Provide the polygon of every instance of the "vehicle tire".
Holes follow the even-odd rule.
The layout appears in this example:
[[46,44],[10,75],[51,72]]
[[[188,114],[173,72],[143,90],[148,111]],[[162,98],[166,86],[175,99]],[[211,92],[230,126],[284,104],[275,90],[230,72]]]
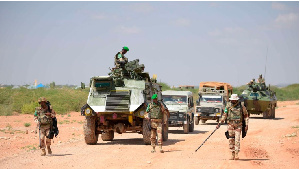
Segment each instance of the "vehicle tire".
[[275,119],[275,104],[274,107],[272,109],[272,118]]
[[184,134],[188,134],[189,130],[189,124],[190,122],[188,117],[187,119],[187,124],[183,124],[183,128]]
[[84,134],[84,136],[86,144],[91,145],[96,144],[98,140],[99,134],[96,134],[96,120],[97,118],[93,116],[88,116],[85,118],[85,122],[83,126]]
[[114,131],[112,130],[108,130],[110,131],[107,131],[101,134],[101,139],[104,141],[112,141],[114,137]]
[[206,123],[206,122],[207,121],[202,119],[201,121],[203,124]]
[[263,117],[264,119],[268,119],[272,118],[273,114],[272,116],[272,108],[270,108],[264,112],[263,113]]
[[193,132],[194,130],[194,120],[191,120],[191,122],[189,126],[189,132]]
[[199,117],[195,117],[195,125],[199,125]]
[[143,140],[145,145],[150,145],[151,143],[151,139],[150,141],[151,137],[151,129],[149,129],[149,126],[151,126],[150,121],[146,119],[143,119]]
[[167,141],[168,139],[168,124],[162,124],[162,135],[163,141]]

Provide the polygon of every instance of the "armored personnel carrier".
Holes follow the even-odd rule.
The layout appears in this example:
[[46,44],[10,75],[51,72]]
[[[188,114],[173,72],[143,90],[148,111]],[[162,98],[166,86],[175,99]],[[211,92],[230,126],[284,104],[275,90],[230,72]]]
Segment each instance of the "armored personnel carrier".
[[[112,68],[111,72],[106,76],[95,76],[90,79],[90,90],[86,104],[81,108],[81,115],[85,116],[84,129],[84,136],[86,144],[96,144],[100,133],[102,141],[112,141],[115,133],[137,132],[143,135],[144,144],[150,144],[151,129],[149,120],[143,118],[146,110],[147,104],[151,102],[151,97],[154,93],[158,95],[158,99],[162,104],[161,86],[156,83],[156,78],[150,78],[148,73],[143,72],[144,68],[144,64],[139,64],[139,59],[128,62],[119,68]],[[163,127],[163,139],[165,142],[168,138],[168,124],[166,123]],[[163,118],[167,121],[167,117]]]
[[248,113],[253,114],[259,114],[257,115],[263,114],[263,118],[266,119],[271,119],[275,118],[275,108],[277,105],[277,100],[276,93],[270,89],[270,84],[268,88],[263,80],[265,79],[258,79],[258,82],[255,82],[255,78],[248,83],[248,85],[247,89],[242,92],[242,97],[240,98],[244,99],[244,103],[247,109]]

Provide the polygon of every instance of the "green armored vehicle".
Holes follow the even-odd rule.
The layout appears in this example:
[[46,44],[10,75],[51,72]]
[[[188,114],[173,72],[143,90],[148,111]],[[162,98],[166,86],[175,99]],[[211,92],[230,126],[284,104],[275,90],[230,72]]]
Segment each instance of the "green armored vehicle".
[[[139,59],[131,61],[123,65],[119,68],[113,68],[109,74],[109,76],[95,76],[90,79],[90,90],[86,104],[81,108],[81,115],[85,116],[84,131],[84,135],[86,144],[97,144],[99,133],[103,141],[112,141],[114,137],[114,133],[116,132],[120,134],[128,132],[135,132],[143,135],[144,144],[150,144],[151,129],[149,120],[143,118],[146,110],[147,104],[151,102],[151,97],[154,93],[158,95],[158,100],[162,101],[161,86],[156,83],[156,79],[150,79],[149,74],[143,72],[144,66],[143,64],[139,64]],[[165,142],[168,138],[168,128],[167,124],[163,126],[163,139]]]
[[263,114],[263,118],[266,119],[274,119],[275,117],[275,108],[277,105],[277,101],[276,94],[274,91],[270,90],[270,84],[269,87],[266,87],[264,80],[260,74],[260,77],[256,83],[255,79],[251,80],[248,84],[248,85],[247,89],[242,92],[242,96],[241,99],[244,99],[244,103],[247,109],[248,113],[252,114],[256,114],[258,115]]

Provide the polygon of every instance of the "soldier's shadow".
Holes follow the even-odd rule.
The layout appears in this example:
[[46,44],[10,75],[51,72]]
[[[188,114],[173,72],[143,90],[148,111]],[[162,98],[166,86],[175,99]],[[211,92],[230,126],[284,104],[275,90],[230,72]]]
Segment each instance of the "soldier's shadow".
[[52,154],[50,155],[47,156],[65,156],[74,155],[72,154]]
[[[278,117],[280,118],[269,119],[265,119],[266,120],[283,120],[285,118],[282,118]],[[261,117],[250,117],[250,119],[263,119],[265,118]]]
[[265,161],[270,159],[238,159],[241,161]]
[[[102,142],[95,144],[98,145],[145,145],[143,139],[144,138],[132,138],[128,139],[115,139],[112,141],[102,141]],[[168,139],[167,141],[163,141],[163,145],[171,145],[181,141],[186,141],[183,139]]]

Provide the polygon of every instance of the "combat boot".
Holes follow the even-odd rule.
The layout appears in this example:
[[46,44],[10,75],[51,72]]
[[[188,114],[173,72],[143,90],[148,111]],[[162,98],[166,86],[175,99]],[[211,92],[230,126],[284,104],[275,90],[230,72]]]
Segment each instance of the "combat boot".
[[239,160],[238,152],[235,152],[235,160]]
[[157,152],[155,150],[155,146],[152,146],[153,150],[152,148],[151,153]]
[[158,146],[160,147],[160,153],[164,153],[164,150],[162,149],[162,145]]
[[231,155],[230,160],[234,160],[235,158],[235,152],[233,152],[235,151],[231,152]]
[[42,150],[41,155],[41,156],[45,156],[46,154],[46,153],[45,149],[40,149]]
[[47,148],[48,154],[52,154],[52,150],[51,150],[50,146],[47,146]]

